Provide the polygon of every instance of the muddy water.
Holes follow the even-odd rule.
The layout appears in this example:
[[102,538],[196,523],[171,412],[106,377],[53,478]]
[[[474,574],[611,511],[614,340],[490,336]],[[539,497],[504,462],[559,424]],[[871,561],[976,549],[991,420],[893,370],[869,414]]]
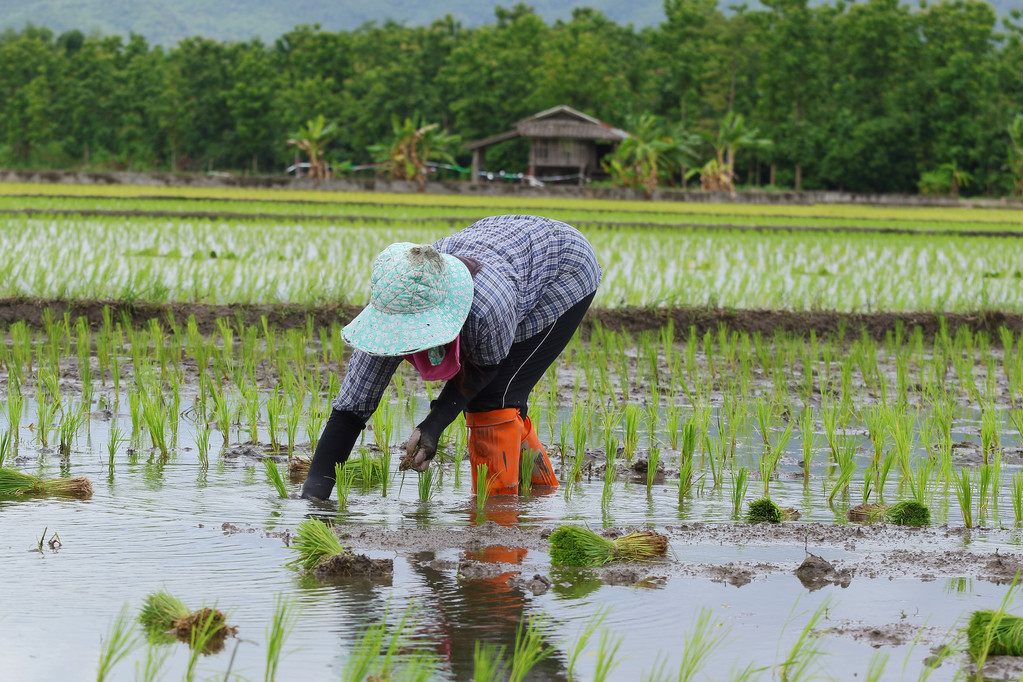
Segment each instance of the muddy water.
[[[748,665],[760,671],[754,678],[772,679],[813,611],[827,604],[814,645],[823,652],[810,665],[836,678],[864,675],[874,655],[889,655],[886,677],[916,677],[939,646],[951,641],[971,610],[996,607],[1006,595],[1014,566],[1020,561],[1018,532],[993,527],[965,532],[951,493],[936,492],[932,509],[939,527],[922,531],[851,526],[842,521],[848,500],[829,508],[821,481],[831,474],[823,464],[812,470],[810,486],[800,480],[796,438],[770,493],[781,504],[799,509],[802,520],[769,529],[751,528],[732,521],[728,479],[716,490],[707,479],[680,509],[675,485],[618,481],[608,509],[601,509],[602,476],[585,474],[575,490],[514,500],[492,499],[482,516],[476,513],[465,463],[458,484],[449,469],[433,501],[419,502],[415,478],[394,478],[385,499],[379,489],[355,494],[347,511],[298,499],[299,485],[290,484],[291,499],[278,499],[255,460],[233,445],[211,453],[209,470],[201,471],[190,424],[182,421],[176,453],[166,464],[144,449],[131,456],[122,445],[109,467],[106,443],[112,422],[127,431],[131,424],[124,415],[94,420],[65,465],[56,453],[44,451],[24,428],[17,466],[33,473],[90,477],[96,492],[90,501],[0,499],[2,594],[0,614],[0,653],[6,679],[92,679],[103,639],[123,605],[136,615],[146,594],[165,588],[193,608],[216,603],[240,631],[223,652],[200,660],[196,678],[260,679],[265,664],[266,634],[275,596],[282,593],[298,603],[303,614],[286,645],[278,680],[310,676],[338,678],[361,628],[415,604],[419,615],[413,638],[442,658],[441,679],[471,678],[474,642],[479,638],[512,648],[520,619],[543,614],[555,653],[537,668],[535,679],[564,679],[567,650],[587,621],[602,608],[610,638],[622,638],[612,679],[633,679],[660,666],[674,675],[698,611],[709,608],[722,641],[705,668],[713,680],[731,678]],[[545,550],[544,534],[563,520],[584,521],[594,527],[654,526],[670,535],[673,555],[670,561],[586,571],[551,570]],[[332,520],[345,530],[343,542],[374,558],[394,558],[394,577],[323,585],[283,565],[293,557],[286,544],[298,523],[310,516]],[[809,552],[831,562],[838,577],[806,587],[793,573]],[[187,666],[187,647],[173,646],[161,677],[180,680]],[[131,679],[148,654],[142,645],[115,668],[114,679]],[[594,637],[578,664],[581,679],[593,677],[600,637]],[[951,679],[966,661],[960,654],[938,666],[931,679]],[[1003,525],[1011,524],[1011,506],[1003,499],[998,512]],[[747,501],[759,495],[760,481],[751,481]],[[59,534],[60,547],[38,543]],[[672,452],[661,453],[670,470]],[[887,495],[899,499],[894,483]]]

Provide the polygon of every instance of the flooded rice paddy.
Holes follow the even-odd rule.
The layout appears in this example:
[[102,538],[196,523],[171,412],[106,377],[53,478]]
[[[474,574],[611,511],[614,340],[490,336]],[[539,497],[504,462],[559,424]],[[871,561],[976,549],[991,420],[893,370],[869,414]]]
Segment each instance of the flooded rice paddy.
[[[520,621],[537,621],[550,650],[528,679],[676,679],[694,651],[708,652],[694,679],[860,679],[952,679],[971,670],[961,629],[972,610],[1001,605],[1022,562],[1015,478],[1023,461],[1016,421],[1019,346],[952,334],[927,342],[913,335],[885,341],[776,339],[709,338],[637,337],[598,331],[573,345],[535,392],[531,413],[561,472],[562,487],[516,498],[492,498],[478,510],[466,460],[456,465],[465,435],[452,428],[433,494],[421,494],[417,479],[397,473],[397,444],[425,412],[429,391],[404,371],[364,438],[365,457],[380,458],[378,439],[390,444],[389,484],[353,489],[346,508],[299,499],[300,482],[290,481],[283,499],[266,480],[261,459],[309,455],[306,427],[334,389],[343,351],[313,330],[229,329],[208,336],[169,323],[129,330],[111,321],[96,331],[54,321],[48,330],[9,329],[3,353],[4,431],[19,438],[5,447],[5,466],[47,478],[86,476],[94,486],[91,500],[1,496],[3,586],[0,655],[6,679],[92,679],[121,608],[134,618],[147,594],[166,589],[194,609],[215,604],[239,630],[222,651],[191,662],[186,644],[148,644],[140,637],[108,679],[143,679],[146,664],[165,657],[154,679],[261,679],[266,673],[268,628],[280,595],[301,610],[281,655],[276,679],[345,678],[366,627],[408,616],[398,659],[429,653],[428,678],[471,679],[477,640],[503,646],[510,658]],[[609,535],[649,527],[669,536],[668,559],[585,569],[551,567],[545,536],[562,523],[586,524]],[[309,517],[330,522],[353,551],[394,561],[391,577],[321,582],[287,565],[297,525]],[[849,523],[846,512],[864,499],[890,504],[914,496],[929,504],[933,524],[924,528]],[[801,515],[780,525],[743,523],[746,504],[764,494],[763,472],[771,499]],[[1019,677],[1018,659],[999,658],[986,671],[994,679]],[[62,455],[60,427],[76,409],[85,416]],[[964,470],[973,494],[965,513],[954,480]],[[654,448],[659,464],[649,483],[642,466]],[[159,421],[145,420],[146,401],[159,403]],[[227,405],[226,440],[217,416],[219,402]],[[749,475],[735,512],[739,470]],[[596,615],[604,615],[588,641],[582,637]],[[153,436],[166,428],[166,455]],[[817,568],[796,573],[811,554]]]

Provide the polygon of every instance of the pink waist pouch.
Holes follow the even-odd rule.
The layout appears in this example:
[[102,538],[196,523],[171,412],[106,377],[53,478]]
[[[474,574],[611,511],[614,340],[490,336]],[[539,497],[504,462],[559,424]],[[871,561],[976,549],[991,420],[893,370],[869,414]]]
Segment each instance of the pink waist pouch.
[[415,367],[424,380],[429,381],[448,380],[455,376],[460,369],[460,350],[459,335],[454,340],[443,346],[427,349],[403,357]]

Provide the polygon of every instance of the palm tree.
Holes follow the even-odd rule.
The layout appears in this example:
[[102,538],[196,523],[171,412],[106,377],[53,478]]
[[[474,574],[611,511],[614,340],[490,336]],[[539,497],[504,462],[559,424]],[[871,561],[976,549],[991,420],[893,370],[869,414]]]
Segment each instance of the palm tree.
[[461,142],[460,136],[451,134],[440,128],[439,124],[423,124],[417,111],[411,117],[400,120],[396,115],[392,117],[393,140],[388,144],[372,144],[368,149],[377,161],[390,163],[389,170],[391,179],[403,179],[416,182],[420,192],[425,191],[427,166],[430,161],[443,161],[454,163],[453,151]]
[[296,146],[308,155],[310,167],[310,175],[318,182],[326,178],[329,174],[329,167],[326,160],[322,158],[323,151],[327,143],[338,131],[337,125],[333,122],[327,123],[323,115],[319,115],[314,119],[308,120],[305,126],[290,135],[287,142]]

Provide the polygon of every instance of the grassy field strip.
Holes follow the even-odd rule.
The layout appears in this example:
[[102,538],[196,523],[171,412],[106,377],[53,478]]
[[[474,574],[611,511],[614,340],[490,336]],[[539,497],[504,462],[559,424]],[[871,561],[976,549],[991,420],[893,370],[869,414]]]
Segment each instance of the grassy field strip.
[[[167,204],[161,201],[109,199],[81,201],[71,199],[17,200],[0,198],[0,214],[15,215],[92,216],[141,216],[192,219],[267,220],[298,221],[321,220],[345,223],[363,220],[381,223],[401,223],[444,222],[452,225],[467,224],[491,214],[474,209],[444,209],[428,208],[413,210],[402,207],[386,207],[378,205],[331,205],[333,212],[320,205],[220,202]],[[550,210],[544,214],[577,226],[635,228],[667,226],[683,228],[760,229],[839,231],[871,231],[910,234],[944,233],[981,236],[1023,234],[1023,223],[967,223],[959,222],[883,221],[868,219],[801,218],[796,216],[759,216],[699,214],[676,215],[664,214],[601,214],[599,219],[586,212]],[[339,207],[351,212],[342,214],[335,212]],[[241,205],[254,210],[239,212]]]
[[0,183],[0,195],[83,196],[102,196],[132,198],[157,195],[185,199],[207,198],[333,202],[340,204],[379,204],[420,208],[435,207],[487,207],[488,213],[521,212],[527,206],[532,210],[564,209],[679,214],[696,214],[852,218],[883,220],[987,222],[1015,222],[1023,225],[1023,210],[994,210],[979,208],[919,207],[890,207],[825,204],[798,206],[692,202],[668,202],[520,197],[487,197],[414,193],[346,192],[303,190],[228,188],[74,185],[60,184]]
[[[584,228],[605,271],[596,306],[706,306],[747,309],[867,311],[1023,311],[1023,244],[1017,238],[970,239],[944,236],[921,239],[917,236],[780,232],[688,231],[666,228],[637,231]],[[370,265],[377,252],[395,241],[431,242],[451,231],[447,224],[394,226],[338,225],[127,218],[45,220],[25,217],[0,220],[0,250],[20,257],[6,259],[0,269],[0,296],[168,302],[325,304],[343,302],[363,304],[368,296]]]
[[[53,217],[80,219],[90,218],[158,218],[176,220],[281,221],[302,223],[316,221],[344,224],[357,223],[365,225],[399,225],[444,224],[456,229],[487,216],[445,216],[405,218],[382,216],[342,215],[305,215],[262,213],[245,213],[210,211],[171,211],[123,209],[0,209],[0,216]],[[985,225],[976,226],[972,229],[961,229],[945,226],[935,229],[928,228],[888,227],[839,224],[827,226],[821,225],[768,224],[738,224],[722,222],[615,222],[562,218],[579,228],[640,230],[654,228],[686,229],[695,230],[763,232],[768,231],[789,231],[823,233],[851,232],[918,236],[1002,237],[1013,238],[1023,237],[1023,230],[1007,230]]]
[[[245,213],[270,213],[283,216],[333,216],[340,202],[278,199],[247,199],[223,197],[182,197],[151,195],[129,198],[124,197],[21,194],[6,195],[0,192],[0,207],[12,209],[51,208],[62,210],[118,210]],[[736,211],[731,213],[693,211],[685,214],[689,219],[699,217],[710,224],[737,218],[754,219],[747,224],[845,225],[898,227],[928,225],[947,225],[955,227],[983,229],[987,225],[1023,231],[1023,223],[1018,219],[986,220],[968,220],[932,217],[924,220],[916,216],[901,218],[884,218],[853,216],[838,218],[820,214],[800,215],[793,213],[764,215],[742,211],[743,206],[735,205]],[[568,221],[593,221],[595,215],[608,222],[632,221],[641,224],[657,223],[676,224],[679,213],[660,211],[659,204],[653,204],[654,208],[645,210],[641,204],[632,210],[617,210],[601,208],[558,209],[527,205],[516,206],[519,213],[538,213]],[[462,206],[450,204],[415,207],[382,202],[344,202],[345,210],[363,215],[402,216],[457,216],[470,219],[494,214],[493,205],[485,203]],[[239,211],[239,205],[251,210]],[[1005,213],[995,212],[996,217]]]

